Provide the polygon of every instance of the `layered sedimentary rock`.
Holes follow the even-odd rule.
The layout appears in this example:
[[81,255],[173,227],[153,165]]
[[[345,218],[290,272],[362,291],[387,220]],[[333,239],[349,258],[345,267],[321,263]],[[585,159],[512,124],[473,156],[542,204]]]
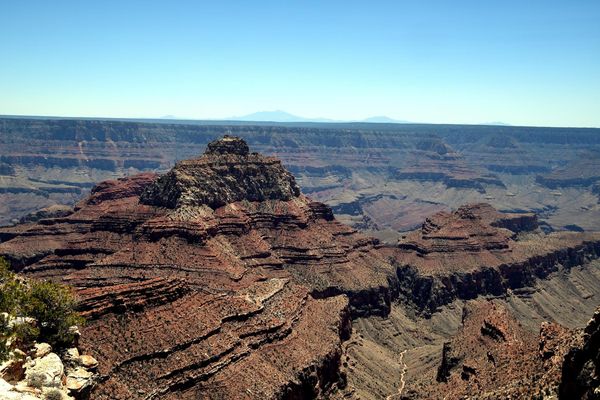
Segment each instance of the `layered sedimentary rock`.
[[588,152],[583,153],[576,159],[572,161],[565,166],[554,170],[546,174],[541,174],[536,176],[536,182],[544,186],[554,189],[570,187],[585,187],[590,186],[600,181],[599,166],[600,168],[599,155],[597,152]]
[[[560,168],[571,170],[565,177],[596,173],[600,151],[600,135],[593,129],[397,124],[269,124],[208,121],[155,121],[79,120],[0,118],[0,225],[16,223],[25,215],[54,204],[72,205],[85,196],[95,183],[145,171],[165,172],[178,161],[194,157],[216,136],[230,133],[244,138],[257,151],[277,155],[295,176],[304,193],[335,208],[338,219],[356,228],[371,231],[380,238],[393,243],[398,237],[397,231],[413,230],[426,216],[438,211],[454,209],[466,203],[487,201],[499,210],[534,211],[540,214],[540,219],[557,231],[572,223],[586,230],[600,230],[600,209],[588,186],[575,185],[559,190],[535,181],[537,175],[560,178]],[[584,161],[574,168],[568,167],[578,160]]]
[[391,258],[397,273],[395,292],[399,301],[385,320],[362,318],[354,322],[352,337],[345,351],[348,385],[340,399],[459,399],[469,395],[484,398],[533,398],[558,393],[564,357],[574,342],[572,329],[580,327],[581,320],[596,304],[600,286],[598,263],[600,236],[588,233],[553,233],[546,236],[537,228],[537,217],[529,213],[499,213],[487,204],[470,204],[451,212],[441,212],[428,217],[419,230],[408,234],[394,247],[385,247],[379,250]]
[[557,394],[561,376],[562,362],[573,340],[574,332],[553,323],[543,323],[538,332],[532,332],[524,328],[504,306],[490,301],[473,301],[464,306],[461,327],[454,337],[443,345],[437,369],[430,371],[416,379],[409,381],[403,393],[402,399],[456,399],[475,394],[480,394],[480,398],[487,399],[514,398],[542,398]]
[[293,176],[282,167],[281,161],[275,158],[267,158],[256,153],[250,154],[248,146],[242,139],[225,136],[221,141],[209,143],[205,158],[182,161],[167,173],[147,187],[140,197],[141,203],[170,208],[205,205],[214,209],[240,200],[253,201],[278,200],[288,201],[300,195],[300,191]]
[[484,204],[475,204],[461,207],[452,213],[440,212],[427,219],[421,228],[405,236],[396,247],[382,250],[396,261],[400,296],[427,314],[435,311],[438,307],[458,299],[469,300],[481,295],[504,296],[508,291],[532,286],[536,279],[542,279],[554,272],[568,269],[600,256],[600,234],[562,232],[546,235],[527,232],[537,227],[536,216],[531,214],[503,214]]
[[465,252],[478,252],[484,250],[499,250],[508,248],[508,239],[512,236],[513,232],[493,226],[496,221],[510,221],[509,217],[502,217],[490,206],[483,203],[469,206],[464,206],[451,213],[440,212],[426,219],[420,230],[411,233],[399,243],[399,248],[414,250],[419,254]]
[[349,337],[351,316],[389,313],[392,295],[389,282],[394,272],[386,257],[378,252],[378,243],[335,221],[331,209],[302,195],[291,176],[277,160],[249,152],[246,143],[236,138],[225,138],[210,145],[204,156],[180,163],[165,175],[143,174],[102,183],[68,215],[2,229],[0,251],[23,275],[65,282],[75,287],[82,301],[80,310],[89,319],[82,333],[82,349],[99,360],[100,381],[91,396],[98,399],[167,398],[306,398],[323,396],[346,383],[340,371],[342,341]]
[[[457,382],[456,397],[479,381],[488,391],[504,393],[511,375],[493,382],[475,375],[494,364],[479,352],[472,341],[487,343],[494,360],[506,361],[504,355],[519,360],[543,341],[545,349],[537,361],[523,360],[526,371],[537,371],[548,360],[557,365],[553,342],[563,343],[561,328],[548,326],[541,337],[524,331],[501,308],[469,306],[463,323],[453,313],[458,302],[484,296],[507,299],[532,289],[538,282],[594,260],[600,253],[600,236],[592,233],[540,233],[536,216],[531,213],[500,213],[487,204],[469,204],[453,212],[439,211],[394,246],[386,246],[336,221],[330,208],[301,194],[294,178],[276,159],[251,153],[244,140],[228,137],[209,144],[204,155],[178,163],[166,174],[145,173],[101,183],[71,210],[59,214],[43,213],[20,225],[0,229],[0,254],[8,258],[15,269],[29,276],[65,282],[75,287],[82,301],[80,311],[89,319],[82,336],[81,348],[99,361],[100,382],[92,394],[94,398],[190,398],[381,398],[380,394],[399,397],[406,383],[415,397],[423,389],[403,379],[418,353],[430,358],[435,366],[430,388],[421,393],[435,393],[444,380]],[[351,319],[359,329],[373,325],[370,353],[352,350],[363,342],[362,333],[352,334]],[[441,142],[418,143],[420,151],[446,155],[452,151]],[[401,343],[407,351],[385,359],[378,350],[390,343]],[[381,375],[371,376],[373,358],[392,363]],[[388,194],[370,199],[388,206],[404,201]],[[385,375],[394,381],[381,393],[370,387]],[[463,333],[457,336],[447,325],[460,325]],[[514,342],[510,333],[521,335],[527,342]],[[436,347],[441,339],[450,343],[445,350]],[[374,160],[382,165],[387,155]],[[398,322],[396,330],[384,326]],[[464,360],[454,366],[452,358]]]
[[451,148],[438,137],[432,137],[423,139],[416,143],[416,151],[409,156],[407,165],[399,169],[394,176],[397,179],[410,179],[436,182],[440,181],[445,183],[447,187],[466,188],[470,188],[485,192],[483,184],[496,185],[505,189],[505,187],[501,180],[493,174],[468,166],[463,157]]

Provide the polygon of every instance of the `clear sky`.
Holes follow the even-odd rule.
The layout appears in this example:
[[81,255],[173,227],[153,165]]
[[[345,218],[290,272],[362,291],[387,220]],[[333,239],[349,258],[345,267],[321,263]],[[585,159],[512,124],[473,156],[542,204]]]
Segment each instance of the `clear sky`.
[[140,1],[54,1],[0,0],[0,114],[157,118],[168,114],[184,118],[222,118],[278,108],[301,116],[340,119],[358,119],[378,115],[418,122],[447,123],[480,123],[497,121],[518,125],[577,126],[600,126],[600,0],[354,1]]

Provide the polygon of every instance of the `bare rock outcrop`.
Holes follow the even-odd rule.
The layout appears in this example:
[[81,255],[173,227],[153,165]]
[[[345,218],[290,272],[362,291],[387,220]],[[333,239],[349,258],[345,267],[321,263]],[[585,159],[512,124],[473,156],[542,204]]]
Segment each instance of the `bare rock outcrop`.
[[482,399],[519,398],[543,398],[556,395],[561,375],[561,362],[567,351],[572,340],[573,332],[554,323],[543,323],[538,335],[526,329],[501,305],[490,301],[480,300],[467,303],[464,308],[462,326],[455,336],[443,346],[441,361],[437,371],[433,371],[408,384],[403,399],[458,399],[475,394]]
[[[336,221],[330,208],[301,194],[294,180],[277,159],[251,153],[243,140],[229,137],[211,143],[202,156],[178,163],[172,170],[161,176],[149,173],[101,183],[67,215],[0,229],[0,252],[23,275],[67,283],[75,288],[81,300],[80,311],[89,319],[81,334],[80,351],[97,359],[98,383],[90,394],[95,399],[300,398],[328,398],[347,385],[342,363],[342,344],[351,334],[351,318],[388,315],[398,298],[426,317],[457,299],[470,300],[482,295],[503,296],[510,290],[526,287],[550,274],[588,261],[600,255],[600,236],[592,233],[560,233],[543,236],[532,231],[538,226],[534,214],[503,214],[484,204],[463,206],[453,213],[438,213],[427,220],[419,230],[410,234],[397,246],[386,246]],[[549,330],[541,357],[537,337],[524,333],[525,343],[515,341],[522,329],[499,309],[476,307],[465,316],[464,339],[455,339],[447,346],[444,367],[431,378],[438,386],[456,380],[457,393],[479,382],[493,390],[504,388],[478,377],[503,357],[537,354],[532,371],[561,355],[550,346],[556,341]],[[76,387],[85,377],[85,373],[75,367],[67,384]],[[477,353],[471,340],[486,343],[492,356]]]
[[440,212],[426,219],[421,228],[408,234],[397,246],[383,249],[397,266],[398,288],[400,297],[426,315],[433,313],[436,309],[457,299],[469,300],[481,295],[504,296],[508,291],[532,286],[534,282],[560,270],[568,270],[600,256],[600,236],[596,233],[557,232],[546,235],[531,233],[522,238],[517,237],[517,233],[530,231],[538,226],[534,213],[500,213],[487,204],[474,204],[461,207],[452,213]]
[[[75,287],[81,300],[80,311],[89,319],[81,334],[81,350],[98,360],[99,382],[91,394],[94,399],[300,398],[323,397],[346,384],[340,369],[341,343],[351,335],[351,316],[389,313],[393,291],[389,283],[395,273],[386,256],[379,252],[379,243],[336,221],[329,207],[303,196],[289,173],[275,159],[250,153],[244,141],[228,137],[212,143],[201,157],[179,163],[165,175],[145,174],[98,184],[89,198],[81,201],[70,215],[1,229],[0,252],[24,275],[64,282]],[[75,385],[80,374],[75,371],[71,383]]]
[[582,332],[578,335],[576,344],[574,344],[564,358],[562,366],[562,373],[559,394],[560,399],[569,399],[574,398],[590,400],[600,398],[600,308],[598,308]]
[[278,159],[249,152],[248,146],[242,139],[226,136],[222,139],[209,143],[205,154],[198,159],[180,161],[174,168],[147,187],[140,197],[140,203],[171,208],[206,205],[214,209],[240,200],[253,201],[278,200],[287,201],[299,196],[300,192],[293,176],[285,170]]
[[98,378],[97,371],[98,363],[95,358],[87,354],[81,356],[77,347],[73,347],[55,353],[48,343],[36,343],[27,353],[18,347],[12,348],[8,358],[0,367],[0,398],[10,400],[58,399],[75,400],[87,399]]

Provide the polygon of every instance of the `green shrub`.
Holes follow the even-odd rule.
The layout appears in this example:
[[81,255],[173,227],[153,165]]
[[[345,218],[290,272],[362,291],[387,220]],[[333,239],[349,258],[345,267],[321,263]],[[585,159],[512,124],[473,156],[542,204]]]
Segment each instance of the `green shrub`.
[[4,315],[0,315],[0,363],[8,357],[9,351],[8,347],[6,345],[6,341],[8,338],[8,322]]
[[44,385],[46,378],[45,374],[44,374],[40,372],[36,372],[31,374],[27,377],[27,382],[28,386],[38,389],[41,389]]
[[60,346],[72,343],[74,337],[69,331],[70,326],[83,324],[83,319],[75,311],[77,303],[74,293],[69,287],[51,282],[47,281],[31,281],[30,286],[24,307],[26,315],[35,319],[38,323],[40,331],[40,337],[52,345],[56,345]]
[[76,312],[77,301],[73,292],[69,287],[51,282],[36,280],[23,280],[10,271],[8,264],[4,259],[0,258],[0,313],[6,313],[13,317],[30,317],[36,320],[36,325],[27,323],[15,324],[9,328],[8,319],[4,314],[0,314],[0,362],[8,356],[7,340],[12,336],[17,344],[27,346],[33,341],[47,342],[54,347],[63,347],[72,343],[74,337],[69,331],[69,326],[82,324],[83,320]]
[[62,392],[60,390],[56,389],[51,389],[45,393],[45,395],[44,399],[47,400],[62,400],[63,398]]

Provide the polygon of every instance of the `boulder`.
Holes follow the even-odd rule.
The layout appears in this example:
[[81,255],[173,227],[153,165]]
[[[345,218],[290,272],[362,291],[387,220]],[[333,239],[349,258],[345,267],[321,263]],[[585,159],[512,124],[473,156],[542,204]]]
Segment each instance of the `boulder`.
[[65,365],[66,366],[74,366],[78,365],[80,356],[79,352],[77,348],[73,347],[68,349],[63,353],[63,357],[62,358]]
[[98,365],[98,361],[93,357],[89,355],[81,355],[78,360],[79,364],[83,367],[87,369],[93,369],[97,367]]
[[36,343],[34,347],[34,354],[33,354],[35,358],[40,358],[44,357],[49,354],[52,350],[52,348],[49,344],[45,343]]
[[50,353],[41,358],[33,360],[31,363],[26,365],[25,376],[29,386],[40,387],[52,386],[57,387],[61,385],[62,378],[64,371],[64,367],[62,362],[58,355],[54,353]]
[[10,359],[1,364],[0,365],[0,377],[8,381],[15,382],[23,379],[23,372],[24,358],[17,356],[13,354]]
[[74,370],[70,371],[67,375],[66,381],[66,385],[67,389],[71,395],[76,395],[84,391],[92,386],[93,382],[93,373],[88,371],[84,368],[79,367]]

